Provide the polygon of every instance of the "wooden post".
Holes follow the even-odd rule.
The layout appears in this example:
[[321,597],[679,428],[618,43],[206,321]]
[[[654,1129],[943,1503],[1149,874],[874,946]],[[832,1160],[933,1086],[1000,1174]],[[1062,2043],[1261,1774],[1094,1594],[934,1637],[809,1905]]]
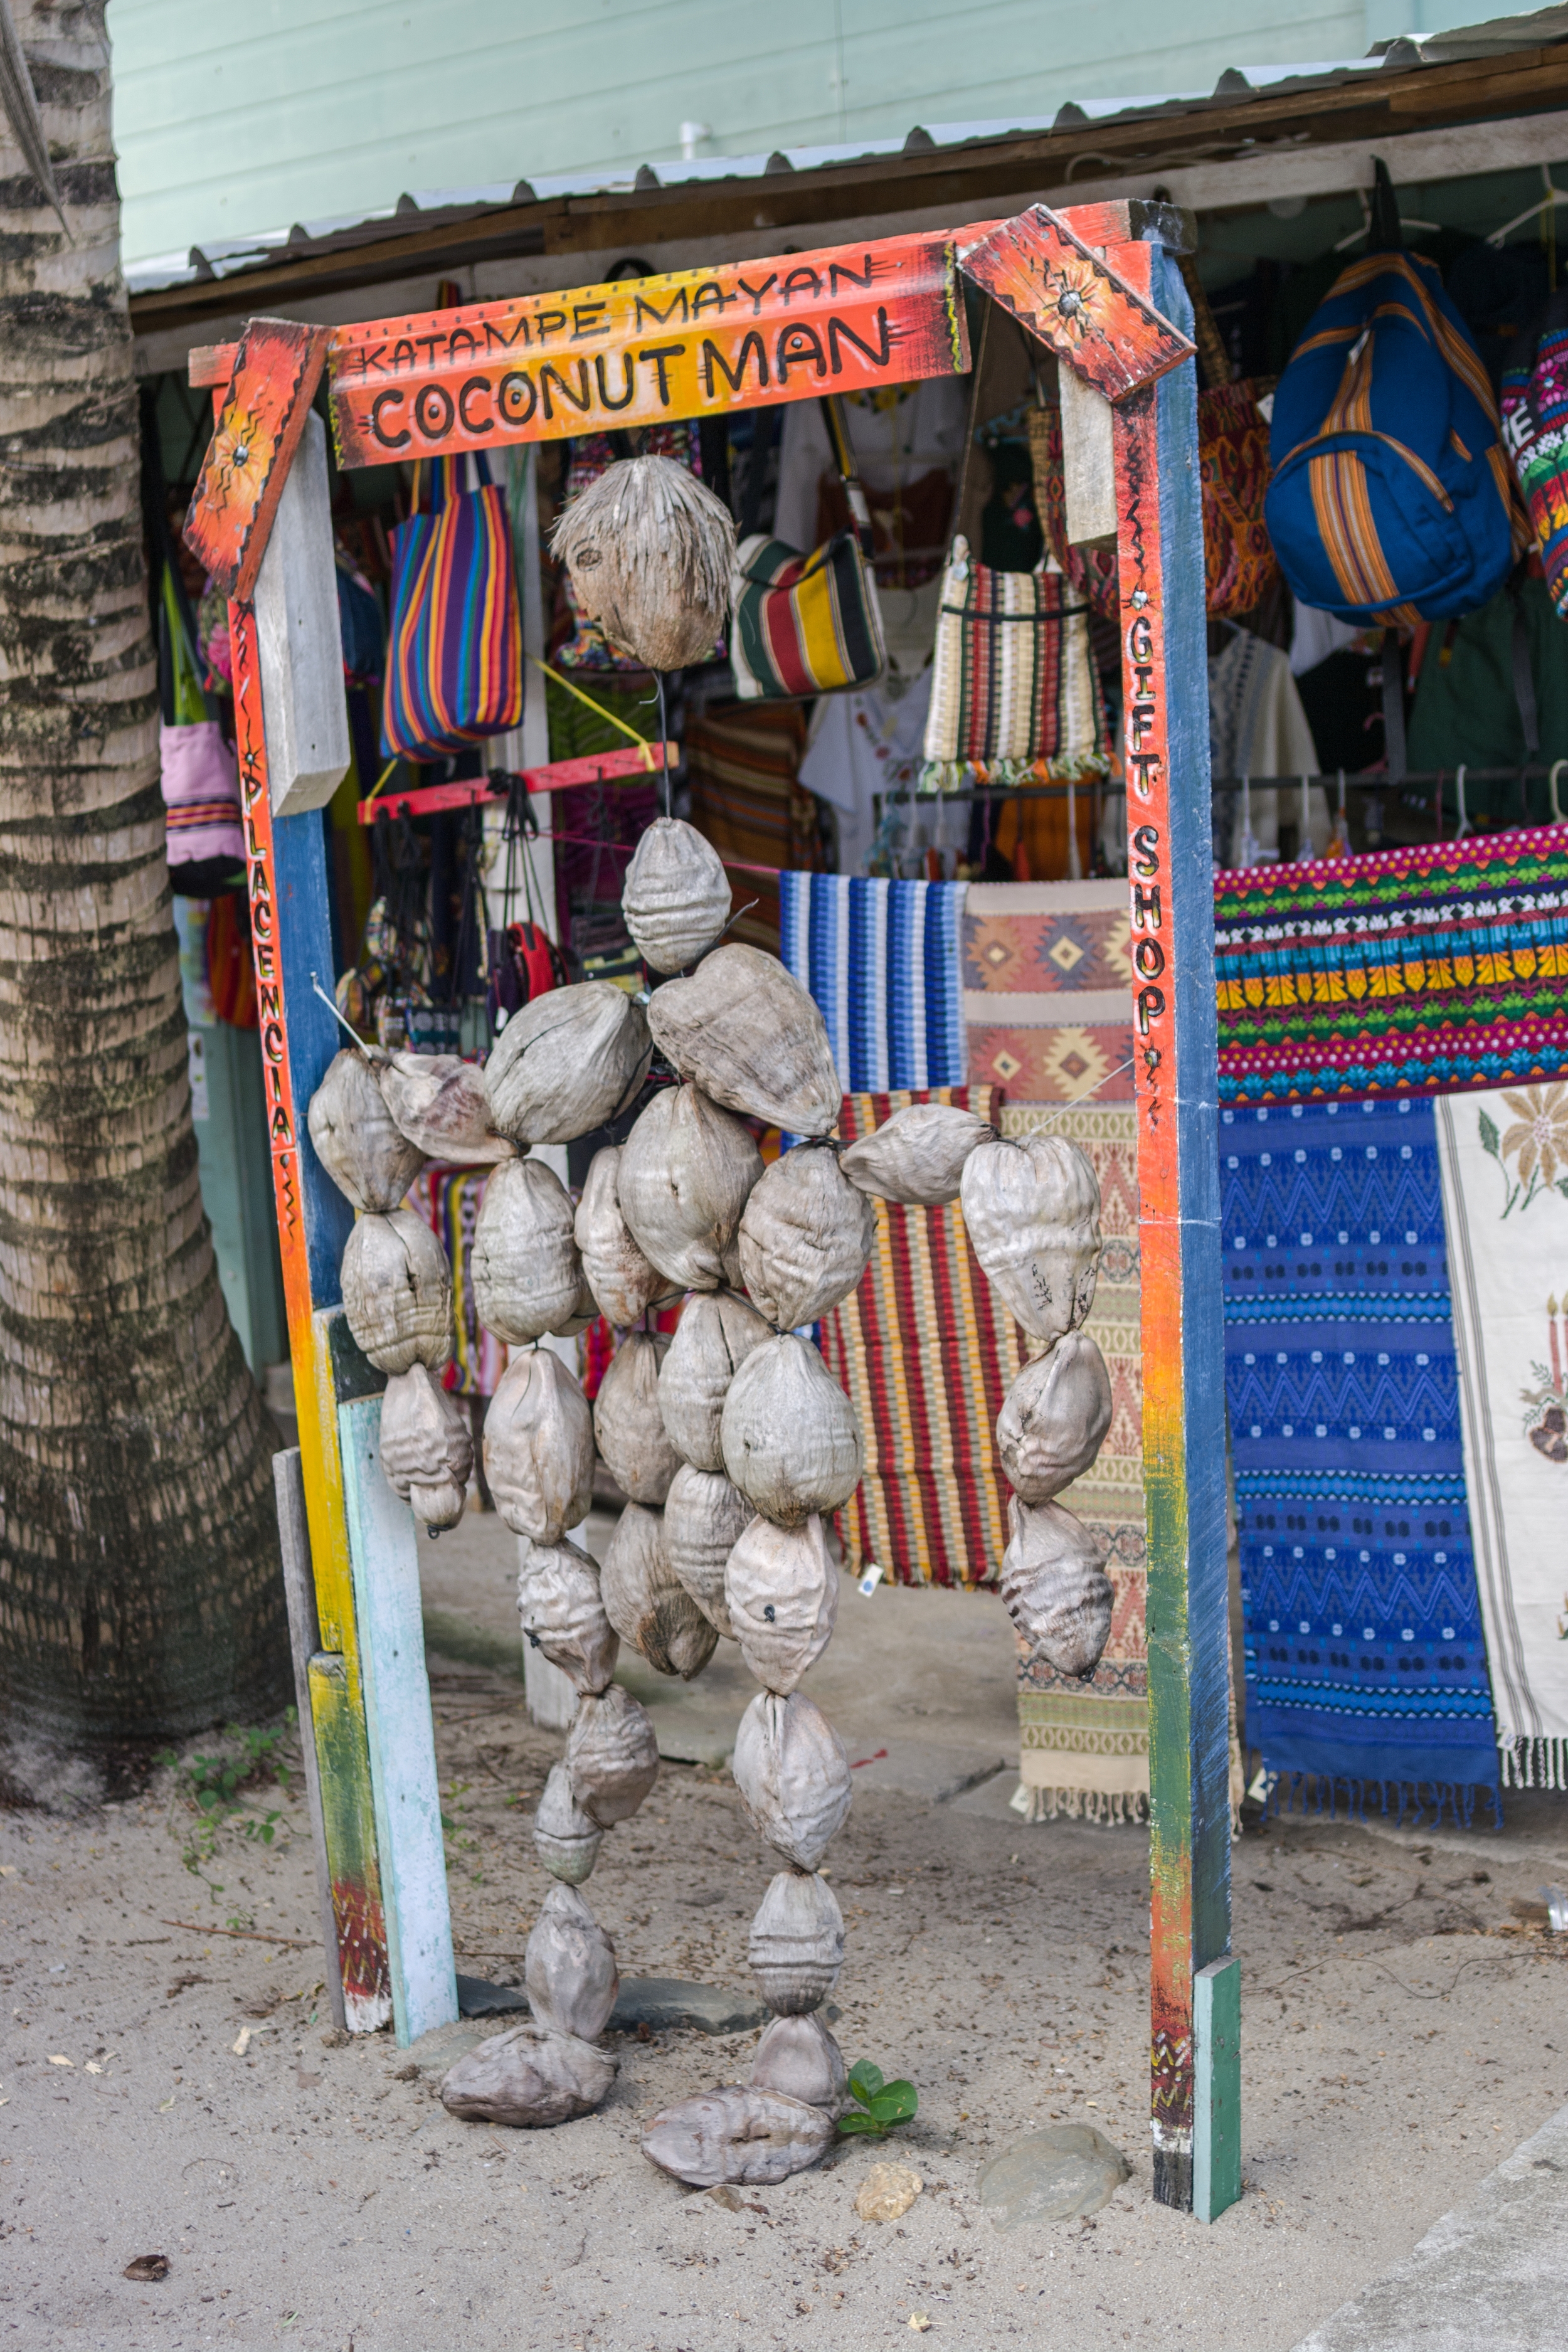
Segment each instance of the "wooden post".
[[[1113,409],[1139,1129],[1152,1814],[1152,2112],[1155,2198],[1210,2221],[1239,2194],[1239,1990],[1236,1964],[1197,2001],[1196,1983],[1229,1953],[1228,1651],[1217,1087],[1205,580],[1197,450],[1195,368],[1190,361],[1122,398]],[[1112,249],[1114,266],[1159,310],[1184,329],[1192,314],[1175,258],[1152,242]]]
[[317,1876],[329,2011],[336,2027],[344,2029],[346,2018],[324,1822],[319,1758],[312,1732],[313,1709],[310,1666],[321,1646],[300,1451],[293,1447],[274,1456],[274,1477],[307,1801]]

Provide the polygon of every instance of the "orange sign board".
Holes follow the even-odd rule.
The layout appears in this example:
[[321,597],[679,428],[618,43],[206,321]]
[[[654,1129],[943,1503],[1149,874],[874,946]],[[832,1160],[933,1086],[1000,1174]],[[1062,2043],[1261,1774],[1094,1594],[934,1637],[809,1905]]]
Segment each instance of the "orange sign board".
[[953,242],[930,235],[911,236],[524,298],[336,330],[328,351],[331,411],[340,459],[346,466],[375,465],[701,416],[966,372],[971,361]]

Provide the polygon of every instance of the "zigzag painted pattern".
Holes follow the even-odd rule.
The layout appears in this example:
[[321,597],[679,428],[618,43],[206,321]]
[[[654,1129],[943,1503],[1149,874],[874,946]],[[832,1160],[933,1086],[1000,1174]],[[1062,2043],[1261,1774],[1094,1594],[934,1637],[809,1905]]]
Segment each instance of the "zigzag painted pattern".
[[1352,1782],[1497,1787],[1495,1737],[1467,1509],[1445,1236],[1431,1104],[1410,1101],[1222,1109],[1220,1132],[1226,1367],[1244,1602],[1248,1738],[1273,1770]]

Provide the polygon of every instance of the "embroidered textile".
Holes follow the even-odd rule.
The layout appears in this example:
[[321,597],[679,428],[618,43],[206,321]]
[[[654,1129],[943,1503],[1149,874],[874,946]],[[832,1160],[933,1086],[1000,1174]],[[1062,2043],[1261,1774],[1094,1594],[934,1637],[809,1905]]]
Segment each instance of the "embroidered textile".
[[455,1339],[453,1358],[443,1377],[443,1385],[459,1397],[492,1396],[508,1362],[508,1349],[480,1323],[469,1268],[474,1231],[487,1181],[486,1171],[432,1164],[421,1171],[410,1189],[406,1203],[416,1210],[444,1246],[452,1271]]
[[1505,1780],[1568,1789],[1568,1568],[1563,1540],[1568,1484],[1568,1084],[1441,1099],[1436,1108],[1452,1282],[1466,1466],[1475,1550]]
[[846,1093],[961,1086],[966,1077],[966,1052],[959,976],[959,940],[967,885],[794,873],[780,876],[780,954],[788,971],[814,998],[824,1015],[838,1074]]
[[[819,1327],[823,1358],[855,1405],[865,1442],[866,1475],[837,1521],[851,1573],[874,1559],[890,1580],[954,1585],[993,1581],[1006,1541],[1006,1486],[994,1450],[994,1417],[1024,1359],[1023,1336],[995,1298],[970,1248],[958,1203],[926,1210],[879,1203],[871,1261],[858,1287]],[[948,1101],[994,1121],[996,1097],[990,1089],[944,1088],[848,1095],[838,1130],[846,1142],[865,1135],[912,1100]]]
[[1072,1101],[1091,1095],[1102,1105],[1133,1098],[1129,894],[1126,881],[1109,878],[1079,882],[971,885],[964,908],[962,937],[963,1000],[971,1080],[1003,1087],[1014,1100],[1027,1103]]
[[1105,716],[1090,646],[1088,606],[1058,572],[1002,572],[973,561],[963,535],[954,540],[939,606],[922,790],[956,790],[972,779],[1000,784],[1105,773],[1110,765]]
[[1346,1789],[1355,1808],[1371,1793],[1468,1815],[1478,1789],[1498,1791],[1498,1762],[1461,1450],[1458,1380],[1433,1107],[1423,1100],[1222,1109],[1220,1130],[1226,1376],[1244,1606],[1247,1738],[1273,1773],[1316,1778],[1320,1801]]
[[1100,1101],[1063,1108],[1056,1104],[1008,1104],[999,1116],[1003,1134],[1014,1138],[1042,1130],[1069,1139],[1086,1151],[1100,1181],[1104,1245],[1094,1304],[1085,1328],[1102,1349],[1115,1403],[1110,1430],[1092,1469],[1058,1498],[1086,1523],[1103,1549],[1116,1596],[1110,1634],[1104,1655],[1089,1681],[1060,1675],[1020,1644],[1018,1699],[1024,1810],[1035,1820],[1063,1814],[1107,1821],[1144,1819],[1149,1788],[1146,1640],[1146,1549],[1142,1458],[1142,1395],[1136,1108]]
[[1215,875],[1215,953],[1221,1101],[1266,1103],[1526,1085],[1568,1074],[1568,834],[1546,828],[1388,850],[1351,860]]
[[731,877],[738,907],[749,909],[734,919],[726,936],[776,951],[779,939],[778,869],[814,868],[820,863],[816,804],[797,779],[807,724],[801,704],[712,703],[687,719],[684,740],[690,791],[689,819],[723,857],[774,870],[757,874],[737,866]]

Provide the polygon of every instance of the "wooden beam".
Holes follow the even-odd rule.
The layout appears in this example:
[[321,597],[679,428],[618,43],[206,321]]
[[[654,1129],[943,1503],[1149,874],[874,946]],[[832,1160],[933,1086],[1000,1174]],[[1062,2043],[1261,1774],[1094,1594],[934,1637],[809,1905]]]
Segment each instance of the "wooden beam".
[[342,2031],[347,2023],[324,1820],[319,1753],[316,1746],[310,1676],[311,1659],[321,1650],[300,1451],[292,1447],[275,1455],[273,1465],[283,1571],[308,1809],[316,1870],[328,2008],[334,2026]]
[[187,380],[192,388],[226,390],[234,375],[239,348],[237,343],[231,342],[193,347],[188,355]]
[[[1082,382],[1113,403],[1193,356],[1194,344],[1131,286],[1072,226],[1077,216],[1039,205],[1000,225],[977,242],[963,246],[964,273],[1011,312],[1023,328],[1054,351]],[[1113,218],[1121,207],[1095,207],[1093,233],[1099,235],[1109,211]]]
[[289,817],[324,807],[349,770],[351,755],[324,425],[314,412],[306,415],[299,445],[281,488],[256,582],[254,609],[267,745],[268,783],[274,816]]

